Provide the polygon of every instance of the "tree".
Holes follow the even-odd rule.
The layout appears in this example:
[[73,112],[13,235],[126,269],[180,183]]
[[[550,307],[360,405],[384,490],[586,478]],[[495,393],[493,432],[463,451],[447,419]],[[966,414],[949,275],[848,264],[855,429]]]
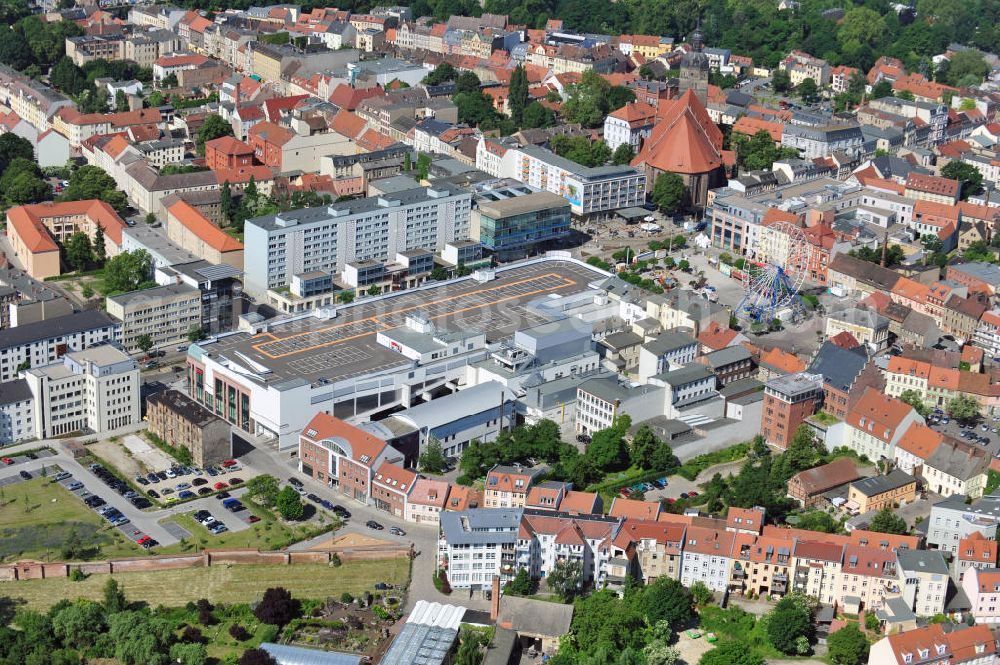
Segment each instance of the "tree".
[[774,140],[766,130],[760,130],[751,137],[740,133],[734,134],[731,140],[737,153],[738,164],[744,169],[749,171],[760,170],[770,170],[774,162],[778,160],[797,156],[797,151],[792,148],[776,146]]
[[299,601],[293,598],[290,592],[280,586],[267,589],[254,611],[254,615],[263,623],[279,626],[283,626],[301,614],[301,605]]
[[265,650],[258,648],[251,648],[244,652],[239,661],[239,665],[278,665],[277,661]]
[[154,345],[153,341],[149,334],[143,333],[136,338],[136,346],[142,351],[144,355],[147,355]]
[[155,90],[147,97],[146,101],[149,107],[155,108],[164,106],[166,102],[164,94],[159,90]]
[[471,92],[479,91],[481,84],[479,77],[475,73],[468,71],[460,74],[455,80],[455,85],[456,93]]
[[809,611],[792,595],[783,597],[771,612],[767,624],[768,637],[774,647],[785,654],[801,655],[797,643],[800,638],[810,638],[812,631],[812,618]]
[[84,165],[75,170],[69,180],[69,184],[58,198],[63,201],[71,201],[95,199],[99,199],[106,202],[117,210],[121,210],[125,208],[127,202],[125,194],[119,189],[117,183],[100,167],[92,165]]
[[83,70],[72,62],[68,57],[63,56],[52,68],[49,78],[52,85],[68,95],[74,96],[78,95],[88,88],[93,86],[87,81],[87,76]]
[[635,156],[635,151],[630,143],[621,143],[615,150],[612,156],[612,162],[616,165],[625,165],[630,163]]
[[430,437],[424,451],[419,457],[419,465],[421,470],[428,473],[439,474],[443,472],[446,462],[441,443],[436,437]]
[[583,573],[582,562],[574,560],[565,559],[556,562],[546,579],[548,587],[566,602],[571,599],[581,590],[583,582]]
[[959,181],[961,185],[960,195],[963,200],[968,198],[971,195],[980,193],[983,179],[982,173],[972,165],[958,160],[952,160],[941,169],[941,176],[947,178]]
[[31,143],[26,139],[15,134],[9,132],[0,135],[0,171],[6,170],[9,164],[15,159],[19,157],[29,161],[34,161],[34,149]]
[[223,218],[227,224],[232,224],[234,220],[236,212],[232,196],[230,181],[225,180],[220,189],[220,210]]
[[287,486],[278,493],[276,504],[279,513],[283,519],[297,521],[303,519],[304,515],[304,505],[298,492],[290,486]]
[[524,596],[530,596],[537,592],[537,583],[530,576],[527,570],[521,567],[514,579],[507,583],[504,588],[504,592],[510,594]]
[[677,648],[669,646],[667,642],[660,640],[653,640],[643,648],[643,654],[645,658],[646,665],[675,665],[680,659],[680,652]]
[[905,520],[901,517],[897,515],[889,508],[882,508],[872,520],[868,528],[869,531],[892,534],[902,535],[908,533],[908,528]]
[[528,104],[528,94],[529,84],[526,71],[522,65],[518,65],[512,71],[509,85],[508,102],[511,117],[515,124],[519,126],[523,126],[524,112]]
[[929,414],[931,410],[924,402],[919,392],[913,389],[906,389],[898,397],[899,400],[913,407],[921,416],[925,417]]
[[712,601],[714,596],[713,593],[703,582],[698,581],[691,585],[689,590],[695,605],[700,606],[706,605]]
[[599,431],[594,434],[591,441],[588,445],[586,455],[597,468],[612,471],[624,469],[629,463],[629,449],[624,440],[624,435],[628,430],[630,423],[628,416],[623,416],[611,427]]
[[204,330],[201,326],[193,325],[189,328],[187,335],[188,342],[195,343],[202,339],[206,335]]
[[476,88],[475,90],[456,93],[452,99],[457,108],[459,120],[471,126],[482,126],[486,128],[496,124],[498,115],[491,98],[485,95],[480,89]]
[[231,124],[227,122],[220,116],[216,114],[210,114],[206,118],[199,130],[197,135],[196,146],[198,155],[204,156],[205,152],[205,143],[223,136],[233,136],[233,129]]
[[199,619],[199,623],[206,626],[212,625],[217,622],[213,614],[214,607],[210,601],[205,598],[201,598],[196,603],[196,608],[198,612]]
[[1000,485],[1000,472],[990,469],[987,474],[987,479],[984,491],[984,495],[988,496],[994,493]]
[[80,600],[51,614],[53,634],[66,646],[78,649],[86,649],[94,645],[106,628],[105,611],[101,604],[86,600]]
[[101,265],[105,263],[107,259],[107,252],[105,238],[105,233],[102,225],[98,223],[95,228],[94,238],[92,245],[92,257],[93,261]]
[[79,271],[83,271],[93,259],[93,254],[90,239],[84,232],[77,232],[68,237],[65,243],[66,260],[73,269]]
[[[2,179],[4,183],[3,191],[6,198],[10,203],[19,205],[47,200],[51,198],[51,190],[46,182],[26,172],[14,172],[9,176],[5,173]],[[12,172],[9,167],[8,172]]]
[[812,103],[817,99],[818,89],[816,82],[811,78],[807,77],[796,87],[796,92],[803,101],[807,103]]
[[157,619],[144,612],[134,611],[123,611],[109,615],[109,624],[108,637],[113,645],[114,658],[125,665],[167,665],[169,661],[167,646],[174,641],[173,624],[161,619]]
[[680,175],[672,173],[662,173],[656,179],[651,197],[651,201],[658,206],[661,211],[668,214],[672,214],[680,208],[686,196],[685,185]]
[[892,83],[886,79],[882,79],[873,86],[870,97],[872,99],[878,99],[888,97],[892,97],[893,95]]
[[980,52],[975,50],[966,50],[952,54],[949,60],[947,72],[947,80],[950,85],[958,87],[967,87],[980,84],[990,71],[990,67]]
[[593,70],[589,70],[583,73],[580,83],[571,85],[568,91],[568,98],[560,111],[569,122],[578,122],[587,127],[595,127],[602,124],[607,114],[634,100],[635,96],[633,92],[621,86],[613,86]]
[[138,290],[155,284],[149,278],[152,268],[152,260],[147,251],[139,250],[121,252],[106,262],[103,273],[104,281],[105,295],[110,295]]
[[652,459],[658,448],[662,446],[663,442],[658,438],[647,424],[641,424],[633,438],[631,444],[630,455],[633,466],[646,469],[652,468]]
[[791,86],[791,81],[789,73],[784,70],[778,69],[772,72],[772,85],[774,90],[780,93],[787,92]]
[[452,65],[446,62],[443,62],[436,66],[434,70],[425,77],[422,82],[426,85],[438,85],[455,79],[458,73]]
[[109,615],[124,611],[127,607],[127,601],[123,589],[113,577],[107,580],[103,588],[104,600],[104,605],[105,609]]
[[162,88],[174,88],[178,86],[178,80],[176,74],[172,73],[162,79],[160,83]]
[[965,394],[959,394],[947,403],[946,410],[950,416],[962,422],[970,422],[976,420],[980,415],[980,406],[978,401],[969,395]]
[[204,644],[190,643],[176,643],[171,646],[169,653],[171,658],[180,665],[205,665],[208,660],[206,648]]
[[764,658],[755,651],[748,648],[746,644],[740,641],[727,641],[720,642],[714,649],[705,653],[698,661],[698,665],[765,665]]
[[276,504],[280,490],[279,482],[274,476],[267,474],[263,474],[254,477],[247,481],[246,485],[247,489],[247,495],[260,504],[266,507],[272,507]]
[[129,110],[129,104],[128,99],[126,93],[122,90],[117,90],[115,96],[115,108],[117,112],[124,112]]
[[660,577],[655,582],[644,589],[639,603],[645,615],[648,624],[653,625],[662,620],[666,621],[674,631],[684,628],[691,620],[694,615],[694,605],[691,592],[678,581],[668,577]]
[[833,633],[827,638],[828,656],[834,665],[861,665],[868,662],[869,643],[867,639],[854,623],[849,624]]
[[556,121],[554,112],[536,100],[527,105],[524,110],[521,124],[522,128],[544,128],[553,126]]

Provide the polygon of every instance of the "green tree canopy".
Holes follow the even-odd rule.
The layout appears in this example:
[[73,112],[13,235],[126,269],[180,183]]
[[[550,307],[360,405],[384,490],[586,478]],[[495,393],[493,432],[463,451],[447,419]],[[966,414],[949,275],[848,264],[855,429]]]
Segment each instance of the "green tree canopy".
[[889,508],[884,508],[875,515],[867,530],[875,532],[901,535],[908,533],[908,528],[905,520],[901,517],[897,515]]
[[119,211],[125,208],[127,202],[125,194],[118,187],[117,183],[100,167],[92,165],[84,165],[75,170],[69,180],[69,184],[63,191],[58,200],[71,201],[97,199],[104,201]]
[[834,665],[862,665],[868,662],[869,643],[867,639],[854,622],[849,624],[833,633],[827,638],[828,656]]
[[107,261],[104,268],[104,287],[105,295],[112,295],[136,290],[156,285],[150,278],[152,267],[152,260],[147,251],[141,250],[124,251]]
[[204,156],[205,152],[205,143],[223,136],[233,136],[233,130],[232,125],[217,114],[211,114],[206,117],[204,122],[198,131],[196,142],[196,148],[199,155]]
[[940,170],[943,177],[959,181],[961,185],[961,199],[967,199],[970,195],[977,194],[981,191],[983,178],[982,173],[976,168],[970,164],[957,160],[951,161]]
[[276,504],[278,510],[283,519],[295,521],[303,519],[304,515],[304,505],[298,492],[290,486],[285,486],[278,494]]
[[658,206],[660,210],[667,214],[673,214],[681,208],[686,197],[686,190],[682,177],[674,173],[662,173],[656,179],[651,196],[651,201]]
[[979,402],[974,398],[966,394],[961,394],[949,400],[947,404],[946,409],[949,415],[959,421],[968,422],[972,421],[979,417],[981,412]]

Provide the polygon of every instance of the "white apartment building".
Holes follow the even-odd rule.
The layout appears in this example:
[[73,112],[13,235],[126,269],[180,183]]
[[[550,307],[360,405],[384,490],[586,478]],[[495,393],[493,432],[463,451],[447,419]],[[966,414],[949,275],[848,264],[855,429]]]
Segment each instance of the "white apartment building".
[[192,328],[200,328],[202,319],[201,290],[182,283],[135,291],[107,297],[106,309],[109,314],[122,321],[121,336],[120,340],[125,349],[133,353],[139,350],[138,340],[142,336],[147,334],[155,348],[185,341]]
[[120,337],[121,325],[99,310],[85,310],[71,314],[17,327],[0,330],[0,381],[10,381],[17,378],[18,372],[26,368],[43,366],[55,362],[68,351],[78,351],[106,341],[117,341]]
[[525,568],[534,579],[543,579],[560,560],[577,561],[581,563],[585,583],[594,582],[599,589],[607,577],[607,565],[611,558],[612,542],[620,527],[620,519],[594,515],[580,516],[569,519],[547,515],[531,514],[526,513],[522,518],[516,553],[517,568]]
[[709,527],[691,526],[686,530],[680,580],[686,588],[700,581],[714,591],[724,591],[728,585],[732,560],[732,553],[735,537],[734,533]]
[[790,147],[799,151],[801,159],[813,159],[826,156],[841,150],[850,156],[857,156],[861,152],[864,142],[864,138],[858,123],[849,123],[819,127],[800,125],[795,125],[790,123],[785,125],[781,140],[782,147]]
[[24,376],[35,399],[33,416],[36,438],[49,438],[79,431],[106,432],[138,423],[140,419],[140,384],[138,364],[117,346],[108,344],[66,354],[60,362],[25,371]]
[[19,379],[0,384],[0,446],[30,439],[34,436],[34,427],[33,410],[34,399],[26,379]]
[[636,102],[626,105],[608,114],[605,118],[603,136],[605,142],[612,151],[616,150],[620,145],[627,144],[631,145],[635,153],[639,151],[642,141],[649,136],[656,119],[656,109],[650,105],[643,102]]
[[522,509],[476,509],[462,512],[445,511],[440,516],[440,535],[437,554],[437,566],[446,570],[451,588],[481,590],[491,589],[493,576],[500,576],[501,585],[513,579],[516,573],[515,554],[522,513]]
[[1000,310],[992,310],[984,313],[976,330],[974,335],[973,342],[976,346],[983,348],[987,356],[992,358],[996,358],[1000,357]]
[[902,549],[896,552],[897,560],[896,568],[900,590],[904,601],[919,616],[929,617],[943,612],[949,583],[949,568],[940,551],[934,551]]
[[477,146],[476,167],[496,177],[513,179],[541,190],[545,190],[562,196],[570,202],[572,214],[583,216],[607,213],[621,208],[639,206],[645,202],[646,188],[646,176],[639,170],[626,165],[589,168],[557,155],[552,151],[533,145],[523,146],[513,141],[481,138]]
[[334,203],[328,206],[302,209],[248,220],[245,229],[245,290],[258,298],[265,296],[267,290],[289,285],[294,274],[318,271],[341,274],[349,264],[369,261],[386,262],[399,253],[415,249],[442,250],[448,242],[469,238],[472,194],[450,184],[436,184],[432,187],[418,188],[381,196]]

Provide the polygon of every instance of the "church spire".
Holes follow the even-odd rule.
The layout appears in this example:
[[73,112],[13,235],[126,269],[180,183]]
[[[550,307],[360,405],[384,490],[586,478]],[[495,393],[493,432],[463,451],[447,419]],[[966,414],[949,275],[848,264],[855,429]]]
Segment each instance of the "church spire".
[[704,46],[703,37],[701,30],[701,17],[698,16],[696,28],[691,38],[691,45],[694,52],[701,52]]

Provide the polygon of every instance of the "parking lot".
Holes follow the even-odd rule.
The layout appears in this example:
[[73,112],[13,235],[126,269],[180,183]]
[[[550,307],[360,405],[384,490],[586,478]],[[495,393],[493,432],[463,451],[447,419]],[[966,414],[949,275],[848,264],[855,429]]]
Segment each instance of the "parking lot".
[[945,435],[966,443],[984,448],[989,456],[994,457],[1000,455],[1000,417],[986,418],[981,418],[973,425],[963,426],[953,419],[946,423],[944,414],[933,414],[927,418],[927,424],[933,429]]
[[203,469],[178,465],[159,471],[136,476],[134,480],[149,497],[169,504],[179,500],[189,500],[241,485],[245,480],[245,470],[242,465],[235,463],[228,466],[219,465]]

